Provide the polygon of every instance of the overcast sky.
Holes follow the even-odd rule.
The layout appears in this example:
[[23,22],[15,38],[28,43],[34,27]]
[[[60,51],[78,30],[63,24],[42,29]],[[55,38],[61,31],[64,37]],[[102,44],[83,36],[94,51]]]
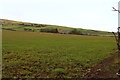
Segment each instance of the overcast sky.
[[5,19],[15,20],[18,21],[29,22],[45,24],[59,25],[64,26],[80,28],[89,29],[99,30],[108,31],[117,31],[116,29],[118,26],[118,13],[113,11],[112,12],[112,7],[118,8],[118,4],[119,0],[0,0],[0,18]]

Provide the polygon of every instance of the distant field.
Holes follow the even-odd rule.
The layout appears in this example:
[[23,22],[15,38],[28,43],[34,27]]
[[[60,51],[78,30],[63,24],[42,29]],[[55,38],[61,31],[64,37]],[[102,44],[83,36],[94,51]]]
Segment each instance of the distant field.
[[109,56],[115,52],[116,44],[115,46],[115,41],[113,37],[109,37],[91,36],[78,35],[66,34],[49,33],[35,32],[15,31],[3,30],[3,45],[2,43],[3,49],[3,77],[6,78],[20,77],[25,78],[33,78],[38,77],[36,78],[45,77],[63,77],[68,78],[73,77],[80,76],[85,72],[85,68],[87,67],[96,65],[99,62],[105,58]]
[[[69,27],[56,25],[43,24],[39,24],[33,23],[23,22],[10,20],[4,19],[0,19],[0,20],[2,23],[2,29],[5,30],[9,30],[20,31],[24,31],[39,32],[45,32],[52,33],[50,32],[54,33],[52,32],[57,33],[61,33],[57,31],[52,31],[55,29],[60,30],[64,30],[61,32],[65,32],[64,34],[70,34],[85,35],[91,35],[94,36],[92,35],[97,36],[95,35],[100,36],[107,36],[105,35],[109,36],[113,36],[114,35],[110,32],[106,31],[93,30],[87,29],[78,28],[74,28],[67,26]],[[69,31],[67,32],[64,31]]]

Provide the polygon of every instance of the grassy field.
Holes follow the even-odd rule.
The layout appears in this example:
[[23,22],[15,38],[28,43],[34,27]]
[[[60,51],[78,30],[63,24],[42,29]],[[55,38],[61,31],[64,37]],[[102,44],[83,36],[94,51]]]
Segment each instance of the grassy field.
[[[95,35],[96,37],[96,35],[103,36],[107,36],[105,35],[109,36],[113,36],[111,32],[103,31],[95,30],[85,29],[79,28],[75,28],[63,26],[54,25],[44,24],[39,24],[33,23],[23,22],[10,20],[4,19],[0,19],[0,20],[2,23],[2,29],[7,30],[5,29],[9,29],[19,31],[25,31],[24,28],[29,29],[34,29],[34,32],[41,32],[37,30],[40,29],[38,30],[48,28],[53,28],[62,30],[66,30],[71,31],[75,29],[80,32],[84,34],[83,35],[87,34],[91,35]],[[36,27],[36,25],[39,26],[37,25],[42,26],[44,27]]]
[[3,49],[3,78],[43,78],[65,77],[63,78],[80,77],[85,72],[87,67],[90,67],[95,65],[105,58],[109,56],[115,52],[116,44],[115,46],[115,41],[113,37],[109,37],[91,36],[78,35],[66,34],[46,33],[40,32],[31,32],[19,31],[15,31],[3,30],[3,45],[2,43]]

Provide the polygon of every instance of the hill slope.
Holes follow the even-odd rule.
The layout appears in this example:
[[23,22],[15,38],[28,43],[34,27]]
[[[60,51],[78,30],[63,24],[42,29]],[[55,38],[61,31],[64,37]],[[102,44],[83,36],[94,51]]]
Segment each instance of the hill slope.
[[43,24],[39,24],[33,23],[23,22],[10,20],[4,19],[0,19],[0,20],[2,23],[2,29],[8,30],[19,31],[26,31],[41,32],[47,32],[56,33],[67,34],[71,34],[86,35],[105,35],[103,36],[107,35],[111,36],[113,34],[111,32],[103,31],[93,30],[78,28],[74,28],[62,26],[53,25]]

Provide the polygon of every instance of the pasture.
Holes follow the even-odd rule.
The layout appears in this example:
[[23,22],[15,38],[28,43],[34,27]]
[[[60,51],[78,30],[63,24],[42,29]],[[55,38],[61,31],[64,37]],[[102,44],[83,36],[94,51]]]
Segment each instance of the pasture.
[[2,27],[3,30],[7,30],[18,31],[26,31],[39,32],[43,32],[54,33],[52,32],[56,33],[60,33],[56,31],[54,31],[54,29],[61,30],[65,30],[70,31],[66,34],[70,34],[85,35],[93,35],[97,36],[95,35],[104,36],[113,36],[111,32],[105,31],[94,30],[86,29],[79,28],[75,28],[64,26],[53,25],[43,24],[39,24],[33,23],[23,22],[10,20],[4,19],[0,19],[0,21],[4,22],[1,24],[3,24]]
[[3,78],[49,78],[62,77],[67,78],[76,77],[80,77],[85,73],[87,68],[95,65],[105,58],[110,56],[111,54],[115,53],[116,46],[115,42],[114,37],[110,37],[92,36],[79,35],[65,34],[49,33],[39,32],[35,32],[17,31],[3,30],[3,35],[2,40],[3,40],[2,44],[3,52],[3,74]]

